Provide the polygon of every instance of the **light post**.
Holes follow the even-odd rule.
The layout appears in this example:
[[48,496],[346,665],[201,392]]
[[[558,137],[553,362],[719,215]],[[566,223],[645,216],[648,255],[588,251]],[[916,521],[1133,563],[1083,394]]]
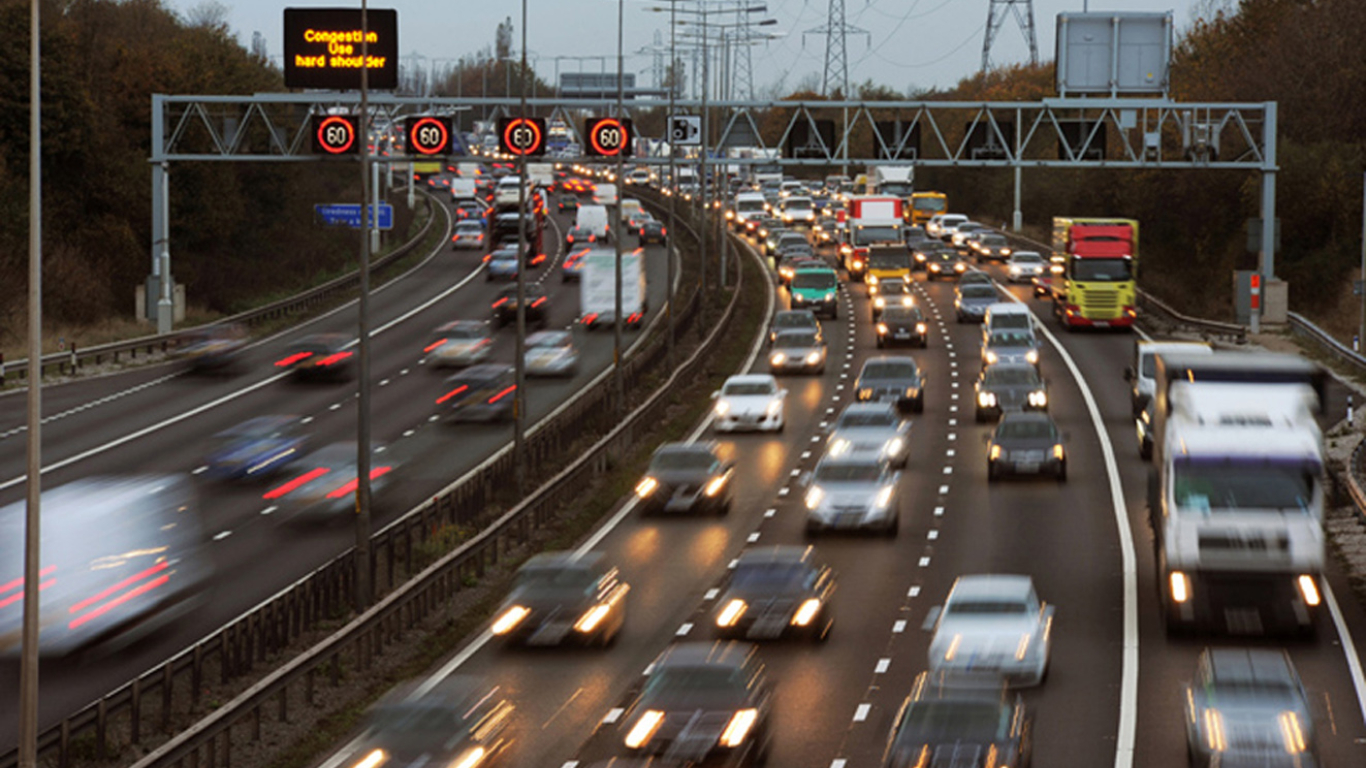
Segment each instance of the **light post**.
[[[529,262],[526,208],[529,181],[526,166],[526,154],[523,150],[519,155],[518,238],[518,263],[516,275],[516,331],[515,335],[513,408],[514,412],[514,463],[518,497],[524,496],[526,492],[526,481],[524,433],[525,425],[525,343],[526,319],[525,294],[525,268]],[[527,0],[522,0],[521,48],[522,78],[526,69]],[[521,88],[519,118],[527,118],[527,101],[523,79]]]
[[370,212],[369,188],[370,148],[368,109],[368,16],[367,0],[361,0],[361,97],[358,127],[361,155],[361,256],[358,312],[359,338],[359,361],[357,473],[355,543],[355,605],[358,612],[364,611],[371,602],[372,592],[370,564],[371,494],[370,412],[369,267],[372,218],[377,226],[378,208]]
[[[622,301],[623,279],[622,269],[623,247],[622,240],[623,234],[621,197],[623,189],[623,155],[625,147],[619,143],[615,159],[617,194],[613,231],[615,255],[614,264],[615,295],[614,306],[614,341],[613,366],[614,392],[618,415],[625,412],[624,382],[622,371],[622,352],[623,310]],[[616,107],[616,118],[621,119],[624,107],[623,76],[624,60],[623,45],[624,23],[624,0],[618,0],[617,94]]]

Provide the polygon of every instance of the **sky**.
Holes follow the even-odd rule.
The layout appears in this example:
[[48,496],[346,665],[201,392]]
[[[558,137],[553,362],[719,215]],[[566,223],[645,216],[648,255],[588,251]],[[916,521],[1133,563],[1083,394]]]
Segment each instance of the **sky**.
[[[846,37],[850,84],[872,81],[903,93],[949,88],[980,69],[986,23],[993,0],[845,0],[847,25],[867,31]],[[553,82],[558,73],[615,71],[619,0],[526,0],[528,59],[544,82]],[[511,15],[514,25],[514,50],[520,50],[522,3],[509,0],[374,0],[370,7],[398,9],[400,51],[404,59],[419,54],[426,68],[449,66],[456,59],[492,45],[497,25]],[[750,47],[756,98],[787,91],[821,81],[826,48],[826,36],[807,32],[827,24],[830,0],[733,0],[749,6],[766,5],[767,11],[747,14],[748,19],[777,21],[760,29],[775,38]],[[184,17],[206,4],[223,6],[225,20],[244,46],[249,48],[255,31],[263,34],[269,54],[280,55],[284,7],[359,7],[359,0],[163,0]],[[1032,0],[1040,61],[1053,60],[1056,17],[1060,12],[1097,11],[1172,11],[1178,35],[1191,26],[1196,9],[1221,6],[1231,0]],[[635,72],[638,86],[652,85],[654,56],[648,51],[660,36],[663,62],[667,62],[669,13],[650,10],[668,6],[667,0],[623,0],[622,36],[626,71]],[[996,7],[1007,14],[990,52],[994,66],[1028,62],[1029,53],[1021,27],[1006,0],[996,0]],[[738,16],[733,12],[708,21],[734,24]],[[701,22],[698,13],[678,13],[680,20]],[[678,8],[697,8],[696,2],[683,2]],[[1020,11],[1027,7],[1025,0],[1015,0]],[[678,28],[680,38],[689,29],[686,25]]]

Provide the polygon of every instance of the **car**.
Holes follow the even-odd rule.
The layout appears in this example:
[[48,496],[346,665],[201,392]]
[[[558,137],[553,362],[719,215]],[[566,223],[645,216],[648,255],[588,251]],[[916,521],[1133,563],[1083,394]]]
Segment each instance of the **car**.
[[784,405],[787,391],[781,387],[771,374],[746,374],[730,376],[724,383],[721,389],[713,393],[714,428],[719,431],[731,431],[747,429],[781,432],[784,427]]
[[908,409],[918,413],[924,410],[924,381],[914,358],[907,356],[891,356],[881,355],[866,359],[855,382],[856,401],[861,402],[892,402],[900,411]]
[[837,457],[855,453],[871,453],[888,462],[895,468],[904,469],[909,461],[911,425],[891,403],[857,402],[846,405],[832,425],[826,443],[825,454]]
[[952,278],[960,276],[968,271],[968,264],[959,254],[951,249],[943,249],[930,252],[927,256],[925,268],[927,281],[943,278]]
[[748,220],[754,222],[754,227],[751,228],[748,221],[746,225],[747,232],[756,238],[756,244],[764,244],[770,232],[783,227],[783,223],[781,219],[768,215],[764,215]]
[[967,221],[957,225],[948,238],[949,244],[961,252],[965,252],[969,250],[967,242],[968,236],[978,231],[987,228],[983,224],[973,221]]
[[643,515],[660,512],[700,512],[727,515],[732,505],[732,489],[733,463],[722,459],[714,442],[664,443],[654,451],[645,475],[634,490]]
[[915,300],[910,287],[905,280],[898,278],[887,278],[869,286],[872,322],[877,323],[886,308],[893,307],[911,308],[915,306]]
[[1038,599],[1032,579],[1026,575],[994,574],[963,575],[956,579],[943,605],[931,607],[922,627],[933,634],[928,651],[929,670],[933,673],[993,675],[1014,688],[1040,685],[1046,678],[1050,656],[1054,608]]
[[579,200],[576,194],[564,194],[557,197],[556,203],[558,211],[562,213],[576,212],[579,205]]
[[994,285],[990,283],[973,281],[959,284],[956,288],[954,303],[957,322],[961,323],[972,322],[980,322],[984,319],[988,307],[998,302],[1000,297]]
[[490,253],[485,264],[486,281],[492,281],[496,279],[511,280],[516,280],[520,266],[517,247],[500,247]]
[[977,236],[972,242],[973,253],[978,263],[989,260],[1004,261],[1010,257],[1013,251],[1007,239],[1004,235],[992,232],[987,232]]
[[1287,652],[1275,648],[1204,648],[1197,660],[1194,678],[1184,687],[1184,703],[1189,765],[1250,766],[1313,768],[1320,766],[1311,707],[1301,680]]
[[1038,340],[1031,329],[1006,328],[994,331],[985,330],[981,350],[982,361],[985,366],[991,366],[1000,363],[1026,363],[1037,366],[1040,359],[1040,348]]
[[1012,411],[1003,413],[987,443],[988,481],[994,481],[1005,474],[1051,474],[1060,482],[1065,482],[1067,474],[1067,459],[1062,435],[1053,421],[1046,413],[1034,411]]
[[575,225],[566,232],[565,243],[566,249],[576,248],[596,244],[600,241],[606,242],[606,238],[600,236],[587,227],[583,226]]
[[509,421],[513,419],[516,384],[515,372],[513,367],[504,363],[482,363],[470,366],[447,378],[441,388],[442,394],[434,401],[438,408],[437,415],[449,422],[470,421]]
[[564,283],[581,281],[581,274],[584,264],[584,256],[592,250],[591,248],[581,248],[579,249],[567,249],[561,264],[561,282]]
[[1153,430],[1154,408],[1154,399],[1149,397],[1144,400],[1142,408],[1135,417],[1135,423],[1139,448],[1140,458],[1146,461],[1152,459],[1154,441]]
[[485,246],[485,230],[481,221],[476,219],[457,220],[452,237],[452,245],[454,249],[479,249]]
[[764,254],[770,256],[776,255],[779,242],[781,237],[790,231],[780,226],[775,228],[767,228],[767,233],[762,239]]
[[455,219],[475,221],[482,223],[485,212],[484,206],[473,200],[466,200],[460,202],[455,205],[454,211]]
[[625,622],[629,585],[622,579],[618,569],[610,565],[603,553],[543,552],[531,557],[518,569],[512,589],[496,612],[490,627],[492,634],[507,643],[531,646],[561,645],[567,643],[608,646],[614,643]]
[[774,241],[774,253],[781,253],[785,247],[795,246],[811,251],[810,242],[805,234],[788,229],[784,229],[778,233],[777,237]]
[[922,672],[916,676],[911,692],[895,715],[883,756],[882,768],[923,768],[927,766],[1029,766],[1032,753],[1032,720],[1020,694],[1010,695],[1005,690],[955,685],[953,679]]
[[296,381],[314,381],[343,382],[350,381],[354,375],[354,352],[350,348],[352,342],[347,334],[310,334],[288,346],[283,357],[274,362],[274,367],[287,370]]
[[769,344],[774,343],[778,334],[786,330],[806,330],[812,332],[823,342],[824,340],[822,328],[813,311],[809,309],[793,309],[791,310],[782,310],[776,313],[769,327]]
[[1008,411],[1023,410],[1045,411],[1049,405],[1046,387],[1035,366],[1021,362],[1001,362],[983,367],[974,386],[975,419],[979,422],[998,416]]
[[931,236],[943,240],[950,236],[955,228],[962,223],[968,221],[968,217],[962,214],[944,213],[932,216],[926,225],[926,233]]
[[927,239],[918,241],[908,242],[907,246],[911,256],[911,271],[926,271],[930,260],[940,260],[938,253],[943,252],[956,253],[948,246],[938,239]]
[[1012,283],[1028,283],[1047,272],[1049,264],[1040,253],[1033,251],[1017,251],[1011,254],[1006,264],[1007,278]]
[[813,373],[818,375],[824,373],[828,352],[827,346],[821,336],[809,330],[787,330],[778,333],[775,337],[769,357],[770,371],[775,374],[790,373]]
[[352,753],[359,759],[346,765],[352,768],[365,768],[431,765],[452,766],[482,766],[502,765],[514,737],[509,729],[515,718],[515,707],[506,697],[502,688],[488,684],[472,676],[446,677],[430,691],[423,691],[415,684],[405,684],[394,689],[366,714],[363,731]]
[[718,637],[756,641],[795,636],[819,642],[826,640],[833,625],[830,601],[836,588],[833,570],[817,561],[811,546],[774,546],[747,549],[737,557],[713,610],[713,626]]
[[812,235],[817,245],[822,245],[832,243],[838,237],[839,229],[839,222],[832,216],[823,215],[818,217],[812,228]]
[[699,765],[715,763],[730,765],[764,765],[769,748],[769,727],[774,695],[755,645],[733,641],[703,642],[692,641],[672,644],[651,663],[641,691],[618,718],[623,745],[633,757],[665,756],[664,765]]
[[431,332],[424,350],[424,364],[433,370],[449,367],[461,367],[485,361],[493,352],[493,340],[487,325],[483,321],[461,320],[441,325]]
[[823,314],[833,320],[838,318],[838,295],[839,283],[837,273],[826,265],[824,261],[814,260],[798,262],[795,267],[789,288],[789,299],[792,310],[809,308],[814,312]]
[[[527,280],[522,287],[525,303],[524,317],[526,324],[544,328],[548,322],[549,298],[545,287]],[[492,304],[492,321],[495,327],[500,328],[510,323],[515,325],[517,319],[518,297],[518,288],[515,284],[504,287]]]
[[874,326],[877,336],[877,348],[884,348],[890,345],[913,344],[923,349],[928,347],[928,323],[919,307],[913,305],[908,307],[904,306],[894,306],[884,309]]
[[525,341],[524,368],[527,376],[553,376],[572,377],[577,374],[579,361],[579,352],[572,332],[563,330],[543,330],[528,336]]
[[876,453],[848,451],[839,454],[825,453],[814,469],[802,477],[806,489],[803,499],[807,512],[805,534],[812,535],[832,530],[876,532],[888,537],[896,537],[899,526],[899,501],[895,490],[901,475],[886,458]]
[[646,222],[654,220],[649,213],[639,209],[624,220],[623,225],[627,233],[638,235]]
[[[328,444],[302,458],[284,475],[290,479],[278,483],[261,497],[276,507],[271,516],[280,524],[339,524],[354,519],[356,505],[355,493],[358,485],[358,444],[353,441]],[[387,492],[395,485],[395,471],[400,468],[383,445],[372,442],[370,454],[370,483],[372,504],[378,505]]]
[[204,477],[219,480],[259,479],[274,475],[302,457],[308,446],[308,438],[301,425],[301,417],[293,415],[267,415],[255,417],[215,434],[203,459]]
[[651,243],[657,243],[661,245],[667,245],[667,230],[663,223],[654,219],[649,219],[643,223],[638,231],[639,239],[639,243],[643,245]]
[[[788,246],[787,250],[778,252],[775,256],[774,261],[780,284],[789,285],[799,262],[809,262],[816,261],[814,252],[805,246],[797,247]],[[824,267],[824,261],[818,264]]]
[[175,354],[177,358],[186,362],[189,374],[234,374],[241,368],[241,354],[246,348],[249,337],[246,327],[239,323],[219,323],[187,332],[183,336]]
[[793,195],[783,199],[780,206],[780,215],[783,220],[790,225],[799,225],[810,226],[816,222],[816,210],[811,197]]

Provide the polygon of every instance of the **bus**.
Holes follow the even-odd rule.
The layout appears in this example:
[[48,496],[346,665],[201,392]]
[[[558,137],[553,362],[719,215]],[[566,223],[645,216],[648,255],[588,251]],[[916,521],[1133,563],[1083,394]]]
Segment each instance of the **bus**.
[[934,215],[947,212],[948,208],[946,194],[939,192],[916,192],[911,195],[909,213],[910,224],[923,226]]

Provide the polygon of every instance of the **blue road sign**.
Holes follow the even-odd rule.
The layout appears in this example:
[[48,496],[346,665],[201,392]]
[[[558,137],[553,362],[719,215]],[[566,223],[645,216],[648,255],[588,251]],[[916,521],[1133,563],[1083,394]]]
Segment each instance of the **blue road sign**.
[[[361,212],[362,206],[358,204],[315,204],[315,218],[319,223],[329,226],[347,226],[351,228],[361,228]],[[389,204],[383,203],[379,205],[378,228],[384,230],[392,229],[393,223],[393,207]],[[371,217],[373,221],[373,204]]]

